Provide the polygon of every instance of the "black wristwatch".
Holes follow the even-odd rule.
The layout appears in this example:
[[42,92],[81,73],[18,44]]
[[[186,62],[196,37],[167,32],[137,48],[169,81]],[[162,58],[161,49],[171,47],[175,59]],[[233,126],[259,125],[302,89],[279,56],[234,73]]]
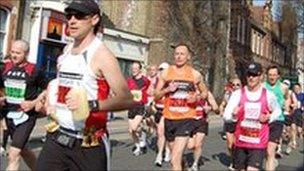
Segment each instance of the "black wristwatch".
[[99,108],[99,104],[98,100],[92,100],[87,103],[89,103],[89,107],[90,111],[95,112],[99,111],[100,109]]

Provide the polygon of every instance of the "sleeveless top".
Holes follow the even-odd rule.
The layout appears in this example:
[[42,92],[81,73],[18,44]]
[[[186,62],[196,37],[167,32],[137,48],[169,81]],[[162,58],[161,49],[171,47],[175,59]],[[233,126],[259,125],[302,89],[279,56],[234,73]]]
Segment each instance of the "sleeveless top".
[[207,114],[204,109],[204,107],[208,106],[208,105],[207,101],[202,99],[203,100],[201,100],[197,102],[196,113],[196,118],[194,118],[198,120],[200,119],[204,121],[207,119]]
[[75,87],[82,88],[86,91],[87,95],[87,100],[103,100],[107,98],[109,94],[109,86],[104,77],[97,77],[92,70],[90,64],[95,52],[102,42],[96,37],[83,51],[82,53],[75,55],[71,53],[72,46],[70,46],[64,54],[63,54],[58,62],[58,67],[59,69],[57,79],[58,79],[57,100],[55,104],[55,114],[58,121],[59,125],[65,128],[77,131],[85,131],[90,130],[90,132],[96,132],[100,131],[101,134],[106,133],[107,111],[90,112],[90,113],[87,119],[83,121],[77,121],[73,120],[73,115],[72,111],[68,109],[65,101],[65,97],[70,90]]
[[[284,107],[284,103],[285,101],[284,94],[281,87],[282,87],[282,85],[281,81],[277,81],[275,85],[273,86],[272,86],[267,82],[265,82],[265,88],[270,91],[274,93],[276,97],[278,103],[282,109],[285,108]],[[278,120],[283,121],[285,120],[285,116],[284,115],[283,110],[282,111],[282,112],[279,118],[278,119]]]
[[[146,105],[144,104],[148,103],[148,95],[147,91],[149,87],[150,83],[150,82],[147,77],[143,76],[140,79],[136,80],[132,77],[129,77],[127,80],[127,84],[129,88],[131,93],[133,96],[133,101],[134,101],[136,105]],[[139,85],[138,86],[137,81],[142,81],[143,85]]]
[[[6,105],[3,107],[5,111],[20,111],[20,105],[23,101],[28,100],[32,100],[36,98],[40,93],[39,88],[43,89],[46,87],[47,83],[43,76],[42,72],[38,71],[34,64],[27,62],[25,62],[17,66],[10,60],[4,61],[4,66],[3,70],[1,74],[2,79],[1,87],[3,87],[5,92],[6,100]],[[26,113],[35,114],[37,113],[34,110],[34,109]]]
[[235,146],[253,149],[263,149],[267,147],[268,140],[269,134],[269,127],[268,122],[262,124],[259,120],[259,117],[266,114],[269,109],[268,108],[267,96],[266,94],[267,90],[264,88],[262,88],[262,92],[260,98],[256,101],[250,101],[247,96],[244,86],[241,90],[241,97],[239,105],[241,107],[239,112],[237,116],[238,121],[237,122],[235,134]]
[[168,69],[168,74],[167,72],[165,87],[169,87],[169,83],[173,82],[178,85],[177,86],[177,90],[175,92],[169,93],[165,96],[163,114],[166,119],[173,120],[190,119],[194,119],[196,116],[196,103],[191,104],[187,103],[187,98],[191,93],[195,93],[196,89],[195,88],[195,81],[193,72],[193,68],[189,66],[185,66],[185,72],[180,75],[178,73],[178,76],[175,70],[174,71],[174,66],[170,66]]

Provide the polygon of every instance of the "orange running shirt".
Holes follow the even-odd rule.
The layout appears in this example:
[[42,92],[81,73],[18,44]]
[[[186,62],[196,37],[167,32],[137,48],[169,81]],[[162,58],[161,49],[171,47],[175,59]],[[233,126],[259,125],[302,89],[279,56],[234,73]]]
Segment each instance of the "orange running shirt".
[[177,90],[174,92],[166,94],[165,99],[163,114],[163,115],[166,119],[175,120],[187,119],[191,118],[195,118],[196,114],[196,104],[191,104],[187,103],[187,98],[191,93],[195,93],[195,87],[194,70],[191,66],[186,66],[185,70],[186,71],[180,74],[175,72],[174,66],[170,66],[168,69],[168,72],[165,79],[166,80],[165,87],[165,88],[169,86],[169,83],[173,82],[177,84]]

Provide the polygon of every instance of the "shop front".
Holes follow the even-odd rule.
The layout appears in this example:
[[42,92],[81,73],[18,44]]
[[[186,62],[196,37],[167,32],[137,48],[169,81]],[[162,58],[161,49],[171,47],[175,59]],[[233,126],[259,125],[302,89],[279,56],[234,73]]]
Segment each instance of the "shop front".
[[[31,49],[29,57],[29,61],[34,63],[45,71],[46,76],[52,78],[56,76],[57,57],[61,55],[66,44],[73,42],[73,39],[67,36],[67,22],[63,13],[65,5],[59,2],[41,1],[37,1],[30,5],[33,12],[34,18],[31,24],[31,36],[30,43]],[[148,37],[114,29],[103,28],[103,33],[98,33],[97,36],[104,41],[106,45],[110,48],[118,60],[122,70],[125,75],[129,75],[129,70],[130,66],[133,61],[141,61],[145,66],[147,62],[149,41]]]

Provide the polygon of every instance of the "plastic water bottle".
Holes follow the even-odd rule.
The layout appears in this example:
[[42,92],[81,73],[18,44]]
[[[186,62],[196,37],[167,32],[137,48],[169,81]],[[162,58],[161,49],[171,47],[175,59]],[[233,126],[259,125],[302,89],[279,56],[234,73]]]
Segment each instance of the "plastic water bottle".
[[70,90],[72,94],[74,94],[79,99],[80,105],[74,112],[73,110],[73,120],[76,121],[82,121],[86,119],[89,115],[90,109],[89,111],[89,106],[87,97],[87,93],[83,86],[76,86],[78,87],[74,87]]

